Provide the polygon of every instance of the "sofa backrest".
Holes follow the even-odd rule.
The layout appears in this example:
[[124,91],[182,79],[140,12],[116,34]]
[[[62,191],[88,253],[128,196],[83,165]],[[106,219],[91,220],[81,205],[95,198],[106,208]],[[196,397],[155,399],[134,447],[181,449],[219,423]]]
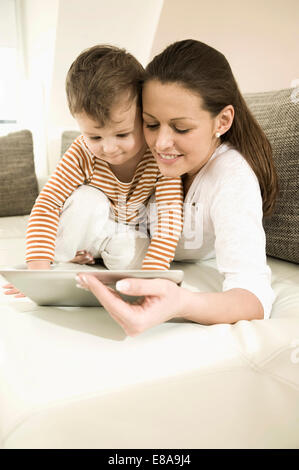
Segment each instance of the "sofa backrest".
[[270,142],[273,150],[273,156],[278,175],[279,185],[279,192],[272,215],[264,219],[264,226],[267,240],[266,249],[268,255],[290,261],[299,263],[299,96],[298,90],[291,88],[276,91],[247,94],[244,97],[250,109],[264,131]]
[[33,139],[30,130],[22,130],[0,137],[0,217],[16,216],[29,214],[38,194],[38,184],[35,171],[33,148]]
[[62,133],[61,146],[61,156],[65,153],[72,143],[80,133],[79,131],[65,131]]

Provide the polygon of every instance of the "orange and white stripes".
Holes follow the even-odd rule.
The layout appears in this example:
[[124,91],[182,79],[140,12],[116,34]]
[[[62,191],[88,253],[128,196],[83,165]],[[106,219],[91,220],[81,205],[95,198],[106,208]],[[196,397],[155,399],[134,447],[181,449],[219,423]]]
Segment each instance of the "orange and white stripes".
[[61,159],[52,175],[38,197],[31,213],[28,224],[26,238],[26,262],[33,260],[54,260],[55,243],[60,214],[66,200],[76,188],[83,184],[88,184],[103,191],[109,199],[116,219],[122,223],[137,224],[144,219],[145,210],[144,206],[155,191],[158,217],[158,222],[142,265],[142,269],[167,269],[174,256],[176,247],[183,225],[182,215],[183,211],[183,194],[181,178],[169,178],[162,176],[152,155],[148,149],[143,158],[137,166],[133,180],[128,183],[121,182],[115,176],[107,163],[93,155],[86,146],[82,136],[79,136],[73,143]]
[[178,177],[174,179],[162,177],[157,183],[155,192],[158,218],[153,236],[142,266],[143,269],[168,269],[170,261],[173,259],[178,240],[182,230],[183,224],[182,217],[183,195],[181,181]]

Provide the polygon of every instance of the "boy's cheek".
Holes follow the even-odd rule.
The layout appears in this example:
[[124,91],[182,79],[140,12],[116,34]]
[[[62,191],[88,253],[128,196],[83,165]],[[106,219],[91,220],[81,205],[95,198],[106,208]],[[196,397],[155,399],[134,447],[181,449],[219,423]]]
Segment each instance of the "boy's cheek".
[[88,150],[90,150],[92,153],[93,149],[92,148],[93,146],[91,142],[90,143],[88,138],[87,140],[87,138],[83,136],[84,143]]
[[98,156],[99,152],[100,152],[99,145],[92,144],[88,143],[87,146],[88,148],[91,152],[92,153]]

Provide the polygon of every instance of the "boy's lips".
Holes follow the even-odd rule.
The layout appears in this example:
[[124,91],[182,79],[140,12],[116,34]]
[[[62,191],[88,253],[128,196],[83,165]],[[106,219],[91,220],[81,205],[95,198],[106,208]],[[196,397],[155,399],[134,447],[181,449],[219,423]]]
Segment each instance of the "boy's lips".
[[110,156],[112,155],[103,155],[102,158],[105,159],[113,160],[118,158],[124,155],[122,154],[124,153],[119,153],[121,154],[114,155]]

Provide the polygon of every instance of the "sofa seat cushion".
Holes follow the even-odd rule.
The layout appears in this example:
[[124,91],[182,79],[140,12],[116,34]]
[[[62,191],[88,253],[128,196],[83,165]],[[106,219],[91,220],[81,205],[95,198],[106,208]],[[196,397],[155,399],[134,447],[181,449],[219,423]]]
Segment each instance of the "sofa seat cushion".
[[22,216],[0,217],[0,266],[16,265],[24,262],[25,244],[25,233],[29,216],[29,215]]
[[23,215],[25,216],[5,217],[0,217],[0,244],[2,239],[13,239],[24,238],[27,226],[29,215]]
[[[1,360],[0,367],[1,413],[0,418],[1,440],[3,448],[243,448],[290,448],[298,446],[299,426],[298,392],[299,388],[299,272],[293,264],[269,258],[273,274],[273,285],[277,297],[272,320],[240,321],[233,325],[224,324],[205,326],[176,319],[157,326],[134,338],[126,337],[123,331],[103,308],[39,307],[27,299],[13,299],[1,294],[0,325]],[[177,267],[185,270],[184,286],[194,290],[219,290],[221,283],[214,259],[196,264],[176,263]]]

